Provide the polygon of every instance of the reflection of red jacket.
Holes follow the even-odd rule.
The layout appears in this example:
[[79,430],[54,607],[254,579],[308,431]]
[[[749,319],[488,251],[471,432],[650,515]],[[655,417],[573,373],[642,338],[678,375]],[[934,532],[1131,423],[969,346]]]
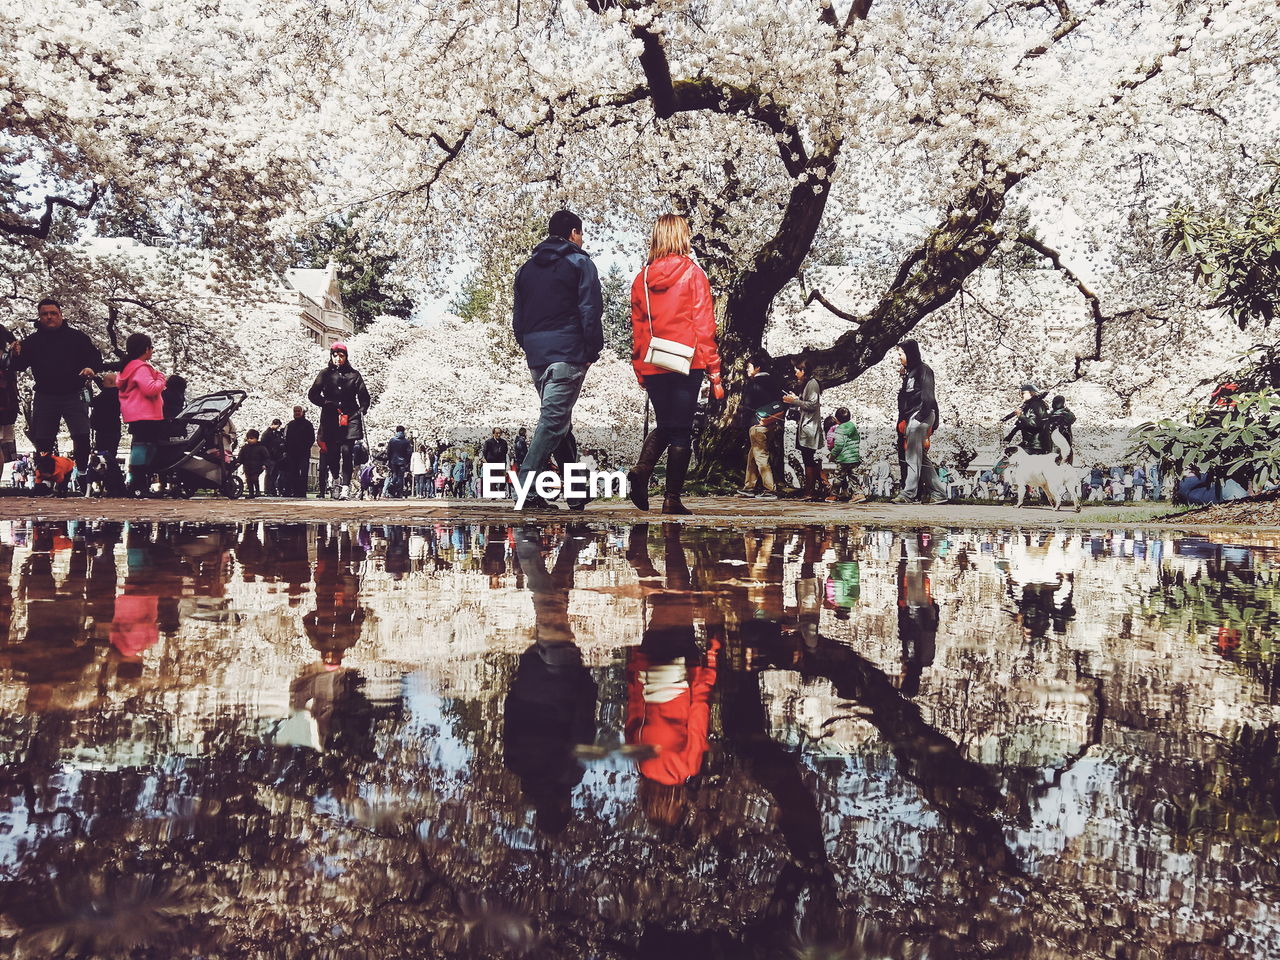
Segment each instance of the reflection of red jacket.
[[116,597],[113,618],[110,631],[110,643],[126,656],[137,656],[158,641],[158,596],[130,594],[126,592]]
[[[703,270],[688,257],[673,254],[659,259],[648,267],[648,303],[652,311],[652,332],[654,336],[696,347],[690,369],[705,369],[712,380],[719,380],[721,363],[715,340],[716,325],[713,300],[709,283]],[[660,367],[642,362],[650,343],[650,321],[646,306],[645,281],[646,271],[641,271],[633,282],[631,294],[633,347],[633,366],[638,377],[669,372]]]
[[655,755],[638,763],[641,775],[656,782],[669,785],[682,783],[699,772],[708,746],[709,700],[716,678],[715,667],[695,666],[685,670],[687,689],[665,702],[645,702],[645,675],[664,664],[655,663],[643,653],[632,651],[627,664],[628,698],[624,737],[628,744],[654,747]]

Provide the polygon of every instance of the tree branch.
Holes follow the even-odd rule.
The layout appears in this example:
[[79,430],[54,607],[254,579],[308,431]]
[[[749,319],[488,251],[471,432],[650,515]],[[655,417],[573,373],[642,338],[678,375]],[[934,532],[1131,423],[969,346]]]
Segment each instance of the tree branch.
[[88,214],[101,196],[100,186],[96,183],[91,186],[89,198],[79,203],[68,198],[56,195],[46,195],[44,201],[44,213],[36,224],[24,223],[9,212],[0,212],[0,234],[28,237],[41,240],[47,239],[52,228],[55,209],[59,207],[70,209],[80,214]]
[[[1062,262],[1061,253],[1045,244],[1037,238],[1027,233],[1020,233],[1013,237],[1014,241],[1040,254],[1077,289],[1088,304],[1093,325],[1093,347],[1089,354],[1075,356],[1072,381],[1083,379],[1082,367],[1084,363],[1102,361],[1103,333],[1105,325],[1110,320],[1137,315],[1149,316],[1145,310],[1135,308],[1111,314],[1104,313],[1100,299],[1073,270]],[[1151,319],[1164,319],[1152,315]]]
[[[808,291],[803,302],[803,306],[808,306],[816,301],[833,314],[853,324],[860,324],[861,320],[858,316],[840,309],[824,296],[817,288]],[[803,273],[799,273],[797,278],[800,284],[802,293],[805,293],[805,281]]]

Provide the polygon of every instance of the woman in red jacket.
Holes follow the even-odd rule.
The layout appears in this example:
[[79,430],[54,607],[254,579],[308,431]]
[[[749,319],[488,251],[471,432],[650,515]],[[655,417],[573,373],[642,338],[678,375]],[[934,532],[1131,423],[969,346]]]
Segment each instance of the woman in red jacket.
[[[635,467],[628,475],[630,498],[640,510],[648,510],[648,484],[657,462],[668,448],[666,489],[661,513],[689,515],[690,511],[680,502],[691,453],[693,419],[704,376],[710,380],[716,398],[724,397],[720,381],[720,358],[716,348],[714,302],[706,275],[691,258],[690,227],[685,217],[664,213],[654,225],[647,264],[632,284],[633,367],[655,410],[656,428],[646,437]],[[688,373],[680,372],[652,361],[690,352]],[[650,348],[655,338],[669,342],[657,357],[651,355]]]

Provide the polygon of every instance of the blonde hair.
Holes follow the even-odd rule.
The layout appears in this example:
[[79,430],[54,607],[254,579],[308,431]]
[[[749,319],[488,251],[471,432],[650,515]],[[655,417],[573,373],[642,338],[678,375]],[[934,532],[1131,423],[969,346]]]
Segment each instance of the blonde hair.
[[656,222],[653,229],[648,260],[650,264],[665,256],[673,254],[687,256],[691,255],[690,227],[686,218],[680,215],[667,213],[660,216]]

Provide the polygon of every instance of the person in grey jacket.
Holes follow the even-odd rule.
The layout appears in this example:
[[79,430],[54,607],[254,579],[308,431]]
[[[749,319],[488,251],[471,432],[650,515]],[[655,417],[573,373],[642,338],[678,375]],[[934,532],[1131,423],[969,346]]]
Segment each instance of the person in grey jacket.
[[800,393],[784,393],[782,400],[797,412],[796,446],[802,457],[805,472],[803,495],[806,500],[815,501],[824,499],[820,492],[821,469],[816,460],[816,453],[824,444],[820,403],[821,388],[817,379],[809,375],[809,361],[802,357],[792,364]]
[[927,456],[930,435],[940,423],[940,412],[936,396],[934,375],[931,367],[923,361],[918,343],[908,338],[899,344],[897,352],[902,379],[897,401],[899,454],[903,475],[903,488],[894,503],[917,503],[923,486],[930,503],[943,503],[950,499],[949,490],[942,482]]
[[[578,460],[576,441],[572,433],[572,413],[590,365],[598,360],[604,343],[602,323],[603,303],[597,269],[582,247],[582,219],[568,210],[559,210],[550,217],[547,236],[518,271],[514,283],[513,322],[514,337],[524,352],[541,402],[540,417],[526,455],[520,464],[520,482],[527,485],[529,476],[543,470],[553,451],[561,468]],[[546,507],[540,497],[530,494],[524,503],[528,507]],[[584,509],[587,500],[566,500],[571,509]]]

